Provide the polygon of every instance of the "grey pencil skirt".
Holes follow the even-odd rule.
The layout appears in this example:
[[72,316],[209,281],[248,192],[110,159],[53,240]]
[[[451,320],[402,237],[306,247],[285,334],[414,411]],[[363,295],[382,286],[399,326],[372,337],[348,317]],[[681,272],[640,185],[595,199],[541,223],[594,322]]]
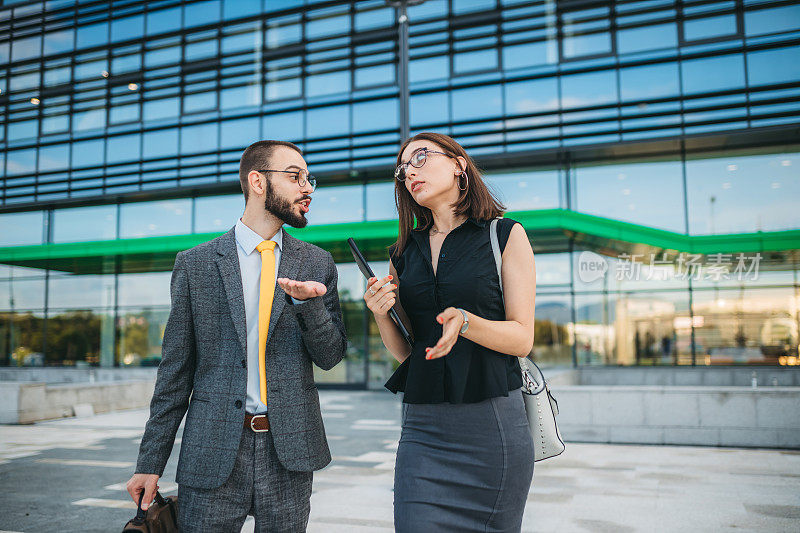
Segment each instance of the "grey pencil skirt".
[[525,505],[533,476],[534,453],[521,390],[509,391],[509,396],[492,398],[478,403],[460,404],[402,404],[402,430],[396,458],[394,485],[394,519],[396,533],[477,532],[520,532]]

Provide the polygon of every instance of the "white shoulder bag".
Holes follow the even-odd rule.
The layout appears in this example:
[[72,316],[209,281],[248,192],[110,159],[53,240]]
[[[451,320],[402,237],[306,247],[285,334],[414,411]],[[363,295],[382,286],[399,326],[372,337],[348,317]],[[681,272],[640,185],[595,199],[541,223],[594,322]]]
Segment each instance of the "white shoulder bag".
[[[544,377],[538,366],[527,357],[518,357],[523,379],[523,385],[522,389],[526,412],[531,434],[534,444],[535,456],[534,460],[539,461],[559,455],[566,449],[557,426],[555,417],[558,413],[558,405],[551,393]],[[490,225],[490,240],[500,283],[501,293],[503,293],[502,268],[502,255],[500,251],[497,227],[499,218],[494,218]]]

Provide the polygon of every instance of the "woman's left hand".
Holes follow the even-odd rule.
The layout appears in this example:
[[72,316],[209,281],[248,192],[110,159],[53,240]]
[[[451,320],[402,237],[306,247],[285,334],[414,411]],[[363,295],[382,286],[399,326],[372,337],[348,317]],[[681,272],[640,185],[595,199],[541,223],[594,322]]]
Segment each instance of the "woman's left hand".
[[464,323],[464,318],[460,311],[453,307],[449,307],[436,317],[437,322],[443,325],[443,329],[442,336],[434,347],[430,348],[426,348],[426,359],[430,360],[442,357],[448,354],[456,342],[459,336],[460,330]]

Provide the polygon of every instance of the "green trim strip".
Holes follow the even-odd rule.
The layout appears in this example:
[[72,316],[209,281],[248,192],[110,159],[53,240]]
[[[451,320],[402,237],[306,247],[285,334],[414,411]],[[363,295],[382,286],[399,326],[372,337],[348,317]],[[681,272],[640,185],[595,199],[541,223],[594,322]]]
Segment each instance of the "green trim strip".
[[[746,253],[800,249],[800,230],[795,230],[715,235],[688,235],[562,209],[552,209],[508,213],[509,217],[520,221],[534,241],[538,232],[558,230],[575,233],[576,238],[590,237],[644,245],[663,250],[701,254],[724,253]],[[7,247],[0,247],[0,263],[18,263],[23,261],[162,253],[176,253],[217,237],[222,233],[203,233],[199,234],[102,241]],[[367,242],[386,246],[395,240],[397,235],[397,220],[389,220],[312,226],[301,230],[290,228],[288,233],[325,248],[341,247],[347,237],[353,237],[358,243]]]

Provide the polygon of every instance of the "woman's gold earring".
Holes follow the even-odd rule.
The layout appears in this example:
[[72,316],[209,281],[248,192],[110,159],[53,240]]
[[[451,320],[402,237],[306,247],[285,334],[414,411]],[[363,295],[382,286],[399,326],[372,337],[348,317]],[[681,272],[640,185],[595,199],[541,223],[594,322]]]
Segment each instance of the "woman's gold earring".
[[462,171],[459,175],[459,179],[462,176],[464,177],[464,186],[462,189],[461,184],[461,179],[457,180],[459,181],[458,186],[460,191],[466,191],[468,188],[468,176],[466,172],[467,171]]

